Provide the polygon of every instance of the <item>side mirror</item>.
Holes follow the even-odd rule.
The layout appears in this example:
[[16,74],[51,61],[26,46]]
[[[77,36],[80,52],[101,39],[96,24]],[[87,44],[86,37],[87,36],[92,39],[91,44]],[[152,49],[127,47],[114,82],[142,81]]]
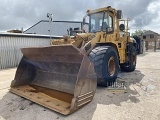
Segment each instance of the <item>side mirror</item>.
[[122,10],[117,10],[117,19],[122,19]]
[[125,29],[125,25],[124,24],[120,24],[119,29],[122,31],[126,30]]

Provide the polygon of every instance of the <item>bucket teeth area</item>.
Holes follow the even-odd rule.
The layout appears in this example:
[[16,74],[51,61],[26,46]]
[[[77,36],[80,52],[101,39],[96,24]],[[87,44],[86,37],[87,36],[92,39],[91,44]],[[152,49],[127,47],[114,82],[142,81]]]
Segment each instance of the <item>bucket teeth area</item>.
[[73,97],[73,95],[68,94],[60,92],[53,90],[40,87],[36,86],[35,86],[23,85],[25,86],[20,86],[15,88],[13,87],[9,90],[12,92],[19,95],[32,101],[39,104],[56,111],[65,115],[69,114],[70,112],[71,100]]

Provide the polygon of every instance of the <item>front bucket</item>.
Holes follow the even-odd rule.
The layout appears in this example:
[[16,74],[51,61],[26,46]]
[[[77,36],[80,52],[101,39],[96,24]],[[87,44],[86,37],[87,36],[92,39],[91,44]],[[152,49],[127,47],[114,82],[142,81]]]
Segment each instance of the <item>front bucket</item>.
[[63,114],[66,115],[71,113],[83,106],[92,100],[95,93],[97,83],[93,65],[85,54],[79,49],[72,45],[62,45],[58,46],[43,47],[33,48],[23,48],[21,49],[23,56],[17,69],[16,73],[15,78],[12,82],[10,91],[37,103],[51,109]]

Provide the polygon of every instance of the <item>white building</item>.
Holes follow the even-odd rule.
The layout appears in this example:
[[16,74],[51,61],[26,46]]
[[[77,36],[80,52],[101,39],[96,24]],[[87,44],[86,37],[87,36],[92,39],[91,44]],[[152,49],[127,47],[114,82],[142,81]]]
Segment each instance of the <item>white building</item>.
[[44,35],[32,34],[14,33],[0,33],[0,69],[4,69],[8,68],[17,67],[22,57],[22,52],[21,54],[20,48],[27,47],[35,47],[50,46],[53,39],[58,39],[62,37],[60,36],[56,36]]

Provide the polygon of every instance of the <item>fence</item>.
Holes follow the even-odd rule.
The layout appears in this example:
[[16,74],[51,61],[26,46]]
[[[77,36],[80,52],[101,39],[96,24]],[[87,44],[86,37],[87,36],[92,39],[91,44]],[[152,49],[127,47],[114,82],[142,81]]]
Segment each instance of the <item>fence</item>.
[[[0,34],[0,69],[3,69],[17,67],[21,59],[22,55],[20,48],[26,47],[30,47],[45,46],[49,46],[50,44],[51,39],[50,36],[34,35],[18,34]],[[52,39],[58,38],[60,37],[52,37]]]

